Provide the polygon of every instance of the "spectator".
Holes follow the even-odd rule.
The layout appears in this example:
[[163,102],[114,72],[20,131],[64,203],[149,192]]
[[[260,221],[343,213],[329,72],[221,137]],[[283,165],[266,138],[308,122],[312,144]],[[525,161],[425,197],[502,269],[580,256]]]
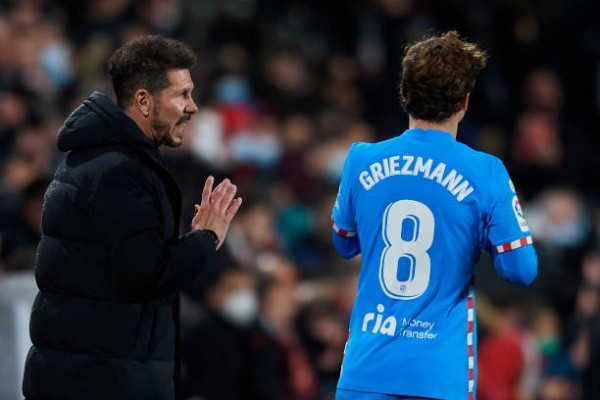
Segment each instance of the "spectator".
[[279,382],[275,387],[283,387],[285,399],[296,400],[311,400],[317,395],[317,377],[306,351],[303,347],[296,325],[299,309],[297,294],[297,281],[289,264],[283,258],[274,258],[267,269],[261,275],[258,290],[260,301],[259,326],[254,335],[254,340],[263,344],[261,349],[264,357],[276,360]]
[[240,268],[230,261],[223,261],[219,267],[206,281],[204,285],[203,302],[205,311],[200,320],[188,331],[183,340],[182,355],[184,370],[184,398],[191,399],[198,398],[212,400],[277,399],[282,397],[277,394],[277,385],[272,375],[276,370],[260,364],[253,357],[250,339],[250,333],[258,312],[258,302],[255,289],[255,279],[248,270]]

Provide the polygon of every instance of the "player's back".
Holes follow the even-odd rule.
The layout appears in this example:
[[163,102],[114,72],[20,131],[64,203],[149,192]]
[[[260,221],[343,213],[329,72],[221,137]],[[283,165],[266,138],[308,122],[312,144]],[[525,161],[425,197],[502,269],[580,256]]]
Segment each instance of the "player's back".
[[[348,157],[337,206],[352,215],[358,236],[363,260],[357,296],[350,324],[350,335],[339,386],[348,389],[449,399],[466,399],[473,390],[475,348],[474,313],[471,287],[474,266],[484,245],[487,214],[492,204],[490,180],[498,177],[499,160],[484,153],[477,152],[458,142],[447,132],[411,129],[400,136],[376,144],[355,144]],[[340,210],[339,219],[343,222],[345,218]]]

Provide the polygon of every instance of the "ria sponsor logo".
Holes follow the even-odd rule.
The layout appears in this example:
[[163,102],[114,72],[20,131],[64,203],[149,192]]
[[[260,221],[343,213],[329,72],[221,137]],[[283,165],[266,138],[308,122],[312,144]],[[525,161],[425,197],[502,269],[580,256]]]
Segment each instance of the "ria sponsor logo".
[[378,313],[368,313],[364,315],[362,325],[362,332],[369,332],[373,334],[379,334],[393,337],[397,334],[403,337],[424,340],[431,340],[437,338],[438,334],[432,331],[435,326],[435,322],[431,322],[422,320],[403,317],[401,326],[399,332],[397,332],[398,324],[396,317],[392,315],[386,316],[384,314],[385,308],[382,304],[378,304],[376,308]]

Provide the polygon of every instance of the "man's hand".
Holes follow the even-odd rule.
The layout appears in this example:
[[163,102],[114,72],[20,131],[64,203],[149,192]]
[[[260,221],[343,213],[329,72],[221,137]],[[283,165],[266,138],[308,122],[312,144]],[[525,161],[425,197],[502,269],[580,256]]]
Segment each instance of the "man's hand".
[[235,197],[237,187],[228,179],[224,180],[216,186],[213,191],[214,178],[210,175],[206,181],[203,188],[200,205],[195,204],[195,214],[192,220],[191,225],[192,230],[212,230],[217,234],[219,241],[217,249],[221,246],[225,239],[227,231],[233,218],[240,208],[242,201],[241,197]]

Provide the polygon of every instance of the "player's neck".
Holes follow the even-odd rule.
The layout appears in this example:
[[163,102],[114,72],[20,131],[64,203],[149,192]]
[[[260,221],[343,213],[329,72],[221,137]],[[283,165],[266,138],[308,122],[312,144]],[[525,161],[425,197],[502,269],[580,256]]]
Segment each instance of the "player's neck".
[[409,129],[426,129],[442,131],[449,132],[456,139],[457,135],[459,119],[457,115],[455,115],[443,121],[437,122],[428,121],[415,118],[409,115]]

